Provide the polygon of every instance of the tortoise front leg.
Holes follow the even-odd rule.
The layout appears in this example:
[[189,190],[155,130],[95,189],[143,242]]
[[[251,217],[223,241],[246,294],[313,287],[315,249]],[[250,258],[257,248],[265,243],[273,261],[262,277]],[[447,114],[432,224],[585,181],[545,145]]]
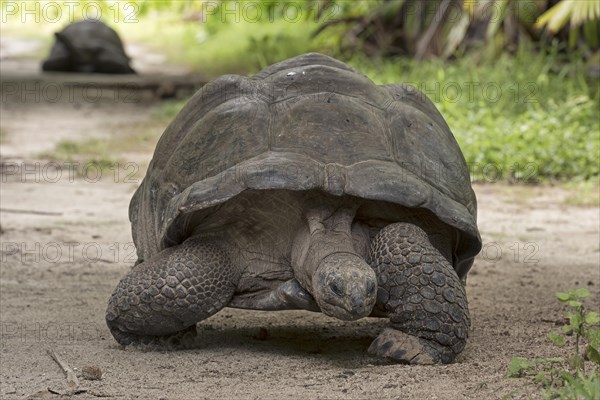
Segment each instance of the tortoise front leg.
[[377,308],[389,315],[391,324],[374,340],[369,349],[369,353],[404,363],[419,364],[450,363],[464,349],[470,323],[465,289],[450,263],[431,243],[427,235],[421,228],[409,223],[394,223],[383,228],[374,239],[370,251],[371,264],[378,278]]
[[180,245],[165,250],[154,257],[133,267],[117,286],[110,299],[106,313],[107,324],[113,336],[120,344],[125,345],[140,342],[149,342],[155,339],[168,337],[187,330],[195,330],[196,323],[214,314],[227,305],[233,296],[239,277],[237,270],[232,263],[229,255],[221,246],[192,237]]

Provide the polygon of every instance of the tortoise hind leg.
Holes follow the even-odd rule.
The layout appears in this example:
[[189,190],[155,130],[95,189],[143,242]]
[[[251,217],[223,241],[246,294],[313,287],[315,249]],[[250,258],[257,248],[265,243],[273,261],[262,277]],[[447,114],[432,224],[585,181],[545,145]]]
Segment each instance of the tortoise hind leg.
[[192,237],[180,245],[167,249],[150,259],[133,267],[119,283],[113,293],[106,312],[106,321],[114,338],[122,345],[143,342],[150,342],[155,339],[171,337],[179,333],[195,329],[196,323],[214,314],[227,305],[234,293],[239,274],[231,262],[230,257],[220,246]]
[[383,309],[390,318],[391,324],[374,340],[369,349],[370,354],[390,358],[402,363],[421,364],[450,363],[464,348],[470,324],[465,289],[450,263],[431,243],[426,233],[415,225],[407,223],[396,223],[387,226],[380,231],[373,241],[370,254],[372,266],[378,277],[378,308]]

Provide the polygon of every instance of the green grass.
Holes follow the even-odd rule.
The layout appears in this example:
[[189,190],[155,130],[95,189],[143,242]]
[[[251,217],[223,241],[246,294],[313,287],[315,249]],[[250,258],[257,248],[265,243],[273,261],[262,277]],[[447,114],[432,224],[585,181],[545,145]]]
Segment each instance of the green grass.
[[53,151],[41,154],[45,158],[51,158],[65,160],[79,160],[82,158],[98,158],[98,160],[111,160],[120,161],[115,155],[130,153],[151,153],[154,149],[156,143],[162,132],[156,129],[140,129],[139,131],[128,134],[112,136],[108,138],[89,138],[81,141],[67,140],[63,140],[58,143]]
[[41,45],[36,49],[19,54],[18,58],[31,59],[43,59],[48,56],[54,43],[54,37],[53,33],[62,29],[65,24],[38,24],[28,23],[24,24],[15,19],[7,18],[7,22],[0,25],[0,36],[5,37],[15,37],[24,40],[35,40]]
[[470,166],[476,180],[493,181],[497,179],[522,182],[585,180],[596,180],[600,172],[598,156],[600,152],[600,134],[598,81],[589,82],[584,79],[584,64],[575,63],[559,65],[552,56],[523,54],[515,57],[503,56],[498,60],[476,64],[472,58],[465,58],[452,63],[432,61],[418,63],[410,60],[378,61],[359,59],[351,60],[352,65],[379,83],[408,82],[425,92],[436,105],[449,124]]
[[[114,168],[118,165],[126,165],[125,154],[139,154],[144,155],[153,153],[157,142],[164,129],[185,103],[182,99],[174,101],[166,101],[151,110],[148,123],[106,138],[90,138],[82,140],[63,140],[57,143],[53,150],[39,154],[41,158],[45,159],[69,161],[77,161],[83,164],[95,164],[104,172]],[[141,165],[137,173],[144,175],[147,165]]]
[[[119,141],[107,139],[90,138],[81,141],[67,140],[63,140],[57,143],[54,150],[41,153],[38,156],[43,159],[66,161],[70,162],[75,161],[85,165],[95,165],[101,170],[103,174],[116,166],[124,163],[123,158],[110,148],[110,143],[119,143]],[[77,168],[79,174],[82,171]]]
[[229,23],[218,26],[180,21],[182,17],[175,14],[164,13],[159,15],[150,15],[144,18],[144,23],[119,25],[117,29],[131,39],[146,43],[156,50],[165,53],[169,62],[186,65],[211,78],[225,74],[244,74],[257,71],[275,62],[309,51],[317,51],[317,44],[309,38],[311,33],[318,25],[309,21],[299,21],[292,26],[284,21],[275,19],[272,23]]
[[154,120],[166,125],[178,114],[185,105],[189,99],[185,97],[185,99],[170,100],[162,102],[159,106],[153,109],[151,113],[151,116]]
[[565,200],[565,204],[583,207],[600,207],[600,187],[597,181],[596,182],[590,181],[585,182],[579,182],[565,186],[572,192]]

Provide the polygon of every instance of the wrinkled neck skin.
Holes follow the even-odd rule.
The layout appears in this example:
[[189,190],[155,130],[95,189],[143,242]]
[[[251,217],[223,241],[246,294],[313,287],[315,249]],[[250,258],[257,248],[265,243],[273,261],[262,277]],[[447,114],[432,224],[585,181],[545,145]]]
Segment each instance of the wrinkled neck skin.
[[369,315],[375,303],[377,283],[375,273],[362,257],[355,251],[352,234],[352,224],[358,206],[351,205],[338,208],[327,206],[315,206],[305,210],[306,224],[295,238],[292,253],[292,265],[296,279],[307,291],[311,293],[324,313],[343,320],[355,320]]
[[322,260],[336,254],[356,254],[353,245],[351,231],[351,224],[354,217],[354,210],[350,209],[333,210],[327,207],[309,209],[305,213],[307,225],[294,242],[295,249],[302,250],[298,261],[295,266],[300,268],[294,271],[299,282],[311,293],[313,288],[312,280]]

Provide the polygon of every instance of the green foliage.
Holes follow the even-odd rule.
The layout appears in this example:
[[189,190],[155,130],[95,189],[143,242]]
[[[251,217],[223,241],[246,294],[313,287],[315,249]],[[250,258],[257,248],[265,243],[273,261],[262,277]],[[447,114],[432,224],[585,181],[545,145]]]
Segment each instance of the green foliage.
[[[325,22],[322,31],[334,26],[343,28],[335,33],[345,38],[341,43],[342,52],[363,52],[370,56],[385,56],[407,54],[419,59],[435,56],[445,58],[462,55],[466,49],[480,51],[482,46],[487,53],[496,54],[502,51],[514,52],[521,45],[530,43],[547,44],[554,40],[569,44],[571,49],[587,47],[579,42],[579,32],[583,31],[586,46],[598,49],[598,24],[600,20],[600,2],[589,0],[562,0],[550,8],[552,2],[537,0],[433,0],[428,1],[407,0],[354,2],[349,5],[335,1],[341,13],[335,21]],[[363,9],[364,3],[368,3],[368,9]],[[568,29],[566,36],[562,30]],[[563,27],[570,21],[568,28]]]
[[536,23],[537,26],[542,27],[546,26],[551,32],[557,32],[561,29],[569,22],[574,28],[584,23],[600,19],[600,4],[595,1],[561,1],[549,9],[540,17]]
[[[170,62],[188,66],[208,77],[214,77],[229,73],[244,74],[257,71],[269,64],[300,54],[318,49],[318,43],[311,39],[311,34],[318,26],[313,19],[298,18],[290,22],[283,19],[257,19],[245,20],[241,17],[235,23],[236,13],[220,13],[219,9],[209,8],[210,14],[200,15],[198,21],[184,21],[178,13],[167,11],[156,14],[151,13],[143,18],[143,24],[123,24],[118,27],[124,37],[143,42],[165,54]],[[224,7],[223,3],[212,3],[212,5],[220,4]]]
[[600,357],[598,351],[600,348],[600,330],[598,326],[600,322],[600,318],[598,313],[593,311],[587,311],[583,305],[582,300],[591,294],[586,288],[579,288],[566,293],[560,292],[556,294],[558,300],[566,304],[573,309],[565,314],[569,323],[562,328],[562,334],[554,334],[550,339],[554,342],[560,343],[560,339],[565,340],[565,335],[569,334],[575,336],[575,351],[569,360],[572,367],[577,370],[582,369],[583,363],[583,358],[579,353],[580,340],[586,339],[587,344],[585,354],[590,361],[600,364]]
[[[131,0],[127,3],[134,5],[140,16],[144,16],[152,12],[168,12],[180,14],[184,14],[198,10],[202,7],[201,2],[174,0]],[[106,0],[102,0],[100,1],[106,2]]]
[[542,396],[546,399],[552,399],[573,400],[586,399],[595,400],[600,398],[600,376],[596,370],[591,370],[587,375],[580,371],[573,373],[565,371],[560,371],[560,377],[562,380],[562,386],[548,388],[542,389]]
[[524,50],[515,56],[503,55],[491,62],[479,61],[473,56],[466,56],[451,63],[434,60],[419,62],[403,58],[389,60],[354,58],[349,63],[379,84],[403,82],[411,84],[424,92],[435,104],[447,121],[456,138],[471,169],[472,180],[493,182],[499,180],[518,182],[533,182],[575,179],[597,181],[600,171],[600,164],[597,156],[600,152],[600,97],[596,81],[584,80],[585,66],[582,62],[563,63],[557,53],[533,55]]
[[[295,38],[300,31],[310,36],[317,33],[326,42],[335,42],[333,49],[338,56],[358,52],[371,56],[409,55],[418,59],[433,57],[447,58],[460,56],[467,50],[480,51],[482,46],[494,54],[504,51],[514,52],[520,45],[531,43],[547,44],[554,40],[569,44],[570,49],[598,49],[598,36],[600,16],[600,2],[593,0],[561,0],[553,6],[551,1],[539,0],[370,0],[355,1],[339,0],[284,1],[258,0],[250,2],[226,0],[219,1],[167,0],[132,0],[125,2],[106,0],[83,0],[69,3],[42,1],[30,1],[48,12],[42,22],[69,22],[84,17],[101,17],[109,24],[133,23],[150,16],[171,15],[171,23],[192,25],[197,34],[205,33],[212,35],[238,24],[254,26],[269,23],[286,23],[289,31]],[[0,10],[13,9],[16,2],[2,2]],[[22,16],[8,12],[8,20],[18,20]],[[310,21],[315,29],[305,30]]]
[[552,371],[552,366],[556,364],[562,364],[565,360],[562,358],[549,358],[530,360],[523,357],[513,357],[508,368],[508,376],[512,378],[518,378],[530,375],[535,371],[537,379],[542,379],[536,368],[541,366],[545,370]]
[[[574,350],[566,359],[558,357],[531,360],[521,357],[513,357],[507,369],[507,375],[512,378],[530,377],[534,383],[541,385],[542,389],[542,394],[545,399],[600,399],[600,375],[596,366],[592,367],[586,375],[585,370],[585,358],[595,364],[600,364],[600,358],[598,353],[600,342],[600,330],[598,326],[600,322],[600,318],[597,312],[587,311],[583,303],[583,299],[589,296],[590,292],[584,288],[578,288],[565,293],[561,292],[556,294],[557,299],[571,308],[565,315],[568,323],[562,327],[562,333],[550,332],[548,337],[552,343],[560,347],[565,346],[570,337],[574,337]],[[580,352],[580,342],[587,342],[584,358]]]
[[[257,65],[258,69],[262,69],[276,62],[286,59],[290,49],[289,47],[282,47],[280,43],[294,43],[293,37],[286,33],[279,33],[275,35],[266,34],[261,37],[250,37],[247,51],[254,54],[256,58],[253,63]],[[294,50],[292,53],[296,53]]]

